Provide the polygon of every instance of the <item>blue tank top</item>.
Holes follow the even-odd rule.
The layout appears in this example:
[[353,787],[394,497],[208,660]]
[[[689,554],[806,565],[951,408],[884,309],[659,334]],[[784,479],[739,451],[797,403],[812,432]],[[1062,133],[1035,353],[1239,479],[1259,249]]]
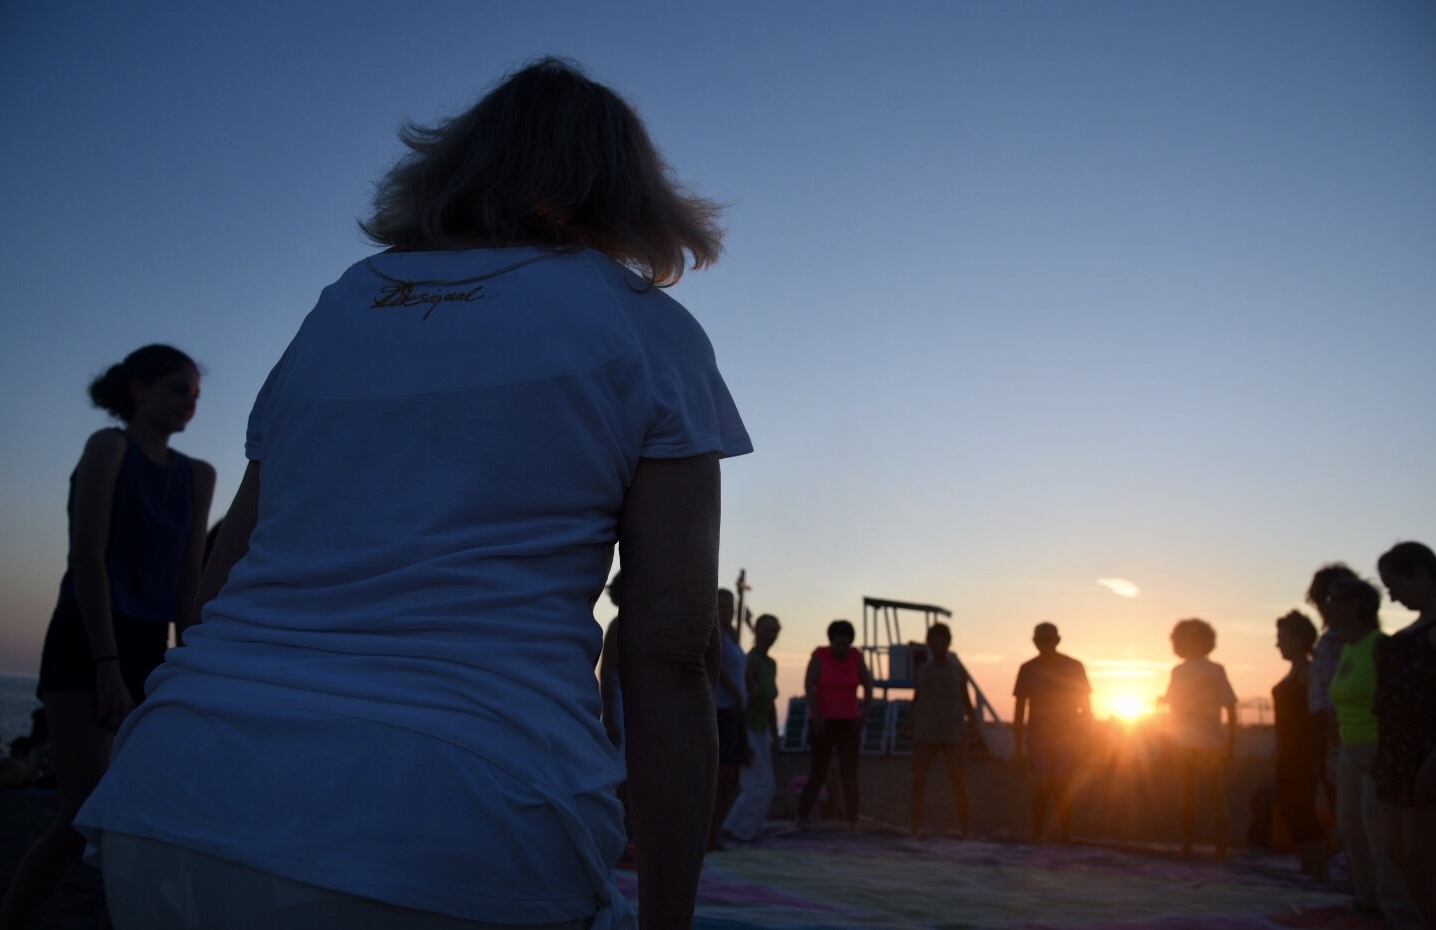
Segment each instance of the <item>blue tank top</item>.
[[[179,618],[183,559],[194,512],[191,459],[172,449],[168,466],[160,466],[149,459],[123,430],[128,445],[115,483],[106,561],[113,611],[140,619],[166,623]],[[76,600],[71,573],[67,568],[60,590],[60,601]],[[67,507],[73,544],[74,476],[72,472]]]

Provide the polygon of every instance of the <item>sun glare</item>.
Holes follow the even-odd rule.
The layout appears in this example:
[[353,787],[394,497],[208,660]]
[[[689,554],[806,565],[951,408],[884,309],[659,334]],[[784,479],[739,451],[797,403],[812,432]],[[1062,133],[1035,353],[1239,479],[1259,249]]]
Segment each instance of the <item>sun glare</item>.
[[1121,720],[1130,722],[1147,715],[1151,713],[1151,708],[1148,703],[1133,693],[1125,693],[1114,696],[1108,703],[1111,712]]

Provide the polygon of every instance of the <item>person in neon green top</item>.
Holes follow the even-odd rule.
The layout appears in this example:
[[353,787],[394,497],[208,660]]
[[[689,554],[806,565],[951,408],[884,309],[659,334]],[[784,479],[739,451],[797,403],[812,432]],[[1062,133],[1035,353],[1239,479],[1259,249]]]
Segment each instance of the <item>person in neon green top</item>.
[[740,773],[739,793],[723,825],[724,832],[735,839],[753,842],[762,832],[775,794],[774,761],[778,748],[778,731],[776,710],[777,686],[777,664],[769,653],[781,630],[778,618],[770,614],[762,614],[754,625],[755,645],[748,654],[746,669],[747,706],[745,711],[749,756]]
[[1387,841],[1374,782],[1369,774],[1379,729],[1373,707],[1376,690],[1375,645],[1383,636],[1379,629],[1380,593],[1374,586],[1358,578],[1339,580],[1331,589],[1327,602],[1327,618],[1345,644],[1330,689],[1342,745],[1338,768],[1337,819],[1347,851],[1356,909],[1383,913],[1392,928],[1422,927],[1387,847]]
[[1385,636],[1377,627],[1363,628],[1358,640],[1348,643],[1343,649],[1330,689],[1330,694],[1337,711],[1338,732],[1343,745],[1360,745],[1375,744],[1379,727],[1372,707],[1376,690],[1375,643]]

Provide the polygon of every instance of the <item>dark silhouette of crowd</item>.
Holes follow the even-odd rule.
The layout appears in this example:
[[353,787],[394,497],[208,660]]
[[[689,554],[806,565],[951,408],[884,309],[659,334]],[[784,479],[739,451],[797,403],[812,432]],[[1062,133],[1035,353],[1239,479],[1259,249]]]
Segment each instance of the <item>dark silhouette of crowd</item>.
[[[1330,881],[1330,849],[1340,847],[1346,855],[1357,912],[1383,915],[1392,928],[1430,926],[1436,918],[1431,877],[1436,874],[1436,556],[1423,544],[1403,541],[1382,555],[1375,567],[1393,603],[1417,613],[1414,622],[1388,636],[1379,629],[1380,589],[1341,562],[1323,566],[1314,574],[1305,596],[1321,618],[1322,632],[1302,611],[1290,611],[1275,620],[1276,645],[1289,670],[1273,687],[1275,811],[1295,847],[1301,872],[1322,885]],[[1203,619],[1177,621],[1169,636],[1178,659],[1164,696],[1163,743],[1176,775],[1175,797],[1183,856],[1194,854],[1202,820],[1210,825],[1209,843],[1217,860],[1229,857],[1231,816],[1225,774],[1238,746],[1238,701],[1224,668],[1210,659],[1217,646],[1217,630]],[[1058,651],[1061,638],[1055,623],[1040,623],[1032,633],[1038,655],[1021,666],[1014,689],[1013,749],[1031,777],[1031,842],[1043,843],[1054,821],[1058,843],[1072,842],[1074,774],[1093,754],[1091,690],[1083,663]],[[796,826],[806,827],[816,802],[832,786],[829,765],[836,754],[843,823],[852,830],[860,823],[859,742],[868,723],[874,682],[848,622],[830,624],[827,645],[814,651],[804,678],[812,763],[798,799]],[[911,833],[923,835],[928,772],[940,756],[945,764],[961,837],[972,834],[965,762],[977,725],[963,665],[949,654],[951,630],[939,622],[930,627],[904,735],[912,738]],[[761,770],[759,805],[773,808],[772,770]],[[765,691],[757,721],[777,721]],[[765,656],[771,641],[764,638],[745,661]],[[723,835],[748,840],[760,833],[749,829]],[[721,624],[731,635],[741,628],[737,622]]]

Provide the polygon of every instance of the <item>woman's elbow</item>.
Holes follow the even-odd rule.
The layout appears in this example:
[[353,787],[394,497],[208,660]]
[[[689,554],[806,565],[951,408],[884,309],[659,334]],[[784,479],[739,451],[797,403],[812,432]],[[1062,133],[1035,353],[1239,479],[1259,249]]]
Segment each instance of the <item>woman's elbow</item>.
[[720,645],[715,635],[716,627],[713,623],[703,625],[691,623],[663,628],[625,642],[622,648],[624,679],[646,678],[654,675],[663,680],[696,681],[711,689],[716,677]]

